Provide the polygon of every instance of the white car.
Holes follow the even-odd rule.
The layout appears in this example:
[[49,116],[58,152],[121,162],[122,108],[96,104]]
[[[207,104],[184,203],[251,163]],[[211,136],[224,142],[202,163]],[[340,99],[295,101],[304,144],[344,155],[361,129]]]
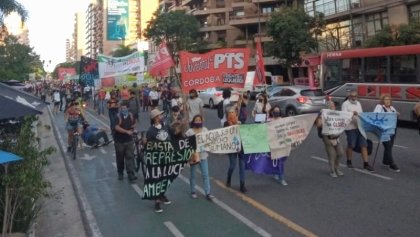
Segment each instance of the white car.
[[231,88],[227,88],[215,87],[217,88],[212,87],[214,88],[209,88],[205,90],[201,91],[199,91],[199,93],[198,97],[203,101],[204,105],[208,105],[211,108],[215,108],[219,102],[223,100],[223,96],[222,96],[224,88],[225,89],[229,89],[231,92],[231,98],[230,96],[231,101],[238,101],[240,93]]

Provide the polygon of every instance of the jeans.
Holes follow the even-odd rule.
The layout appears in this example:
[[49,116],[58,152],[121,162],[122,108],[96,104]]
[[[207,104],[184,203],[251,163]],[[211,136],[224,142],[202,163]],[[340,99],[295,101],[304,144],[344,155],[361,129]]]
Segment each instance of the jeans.
[[245,181],[245,161],[239,153],[230,153],[228,154],[229,160],[229,166],[228,173],[228,177],[232,175],[232,174],[235,169],[236,165],[236,161],[238,158],[239,162],[239,173],[240,183],[244,183]]
[[105,110],[105,101],[103,100],[98,100],[98,114],[101,115],[99,114],[103,114],[105,113],[104,108]]
[[135,176],[134,153],[134,143],[135,142],[131,141],[130,142],[122,143],[117,143],[119,142],[114,143],[115,147],[116,157],[116,161],[118,174],[123,174],[124,168],[125,168],[129,178],[133,178]]
[[199,164],[191,166],[190,171],[190,185],[191,193],[195,193],[195,188],[196,182],[195,178],[196,174],[196,170],[197,166],[200,166],[201,173],[202,179],[203,177],[203,182],[205,193],[206,195],[210,194],[210,183],[208,167],[208,159],[204,159],[200,161]]
[[118,110],[112,109],[113,110],[109,110],[108,114],[109,114],[110,123],[110,127],[112,132],[112,135],[114,135],[116,122],[117,122],[117,118]]
[[383,158],[383,164],[388,165],[394,164],[393,156],[392,155],[392,151],[394,143],[395,138],[395,134],[393,135],[392,135],[390,140],[382,143],[384,147]]
[[99,145],[99,142],[101,138],[104,140],[104,143],[108,143],[109,141],[108,137],[105,131],[101,130],[102,131],[99,131],[94,134],[92,134],[92,136],[88,138],[86,144],[90,146],[97,145]]

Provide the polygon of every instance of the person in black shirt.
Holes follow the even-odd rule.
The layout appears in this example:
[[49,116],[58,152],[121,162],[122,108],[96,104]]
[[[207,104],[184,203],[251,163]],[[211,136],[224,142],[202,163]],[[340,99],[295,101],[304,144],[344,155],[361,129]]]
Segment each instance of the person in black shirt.
[[122,181],[123,177],[124,165],[125,165],[127,175],[130,182],[132,183],[138,178],[135,176],[134,153],[134,146],[133,133],[135,129],[135,120],[133,115],[128,111],[127,105],[125,102],[120,105],[120,112],[117,116],[117,122],[116,120],[114,139],[115,148],[116,156],[116,160],[118,175],[118,179]]

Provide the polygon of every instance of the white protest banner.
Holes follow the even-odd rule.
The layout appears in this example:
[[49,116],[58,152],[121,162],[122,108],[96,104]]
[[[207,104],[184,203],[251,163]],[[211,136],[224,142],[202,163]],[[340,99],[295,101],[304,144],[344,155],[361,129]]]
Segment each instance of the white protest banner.
[[231,126],[223,128],[211,130],[197,134],[196,133],[197,151],[202,152],[200,151],[205,151],[213,153],[223,153],[221,154],[230,153],[235,153],[241,151],[241,140],[239,132],[239,125],[234,125],[236,126]]
[[340,135],[345,129],[351,121],[354,113],[348,112],[339,111],[335,110],[324,109],[321,111],[322,125],[322,134],[327,135]]
[[99,77],[101,78],[112,77],[129,74],[141,72],[145,72],[144,54],[140,52],[135,52],[131,54],[123,57],[111,57],[99,54],[97,58],[99,71]]
[[269,144],[272,156],[272,159],[277,159],[282,157],[289,156],[291,149],[301,144],[305,140],[309,133],[312,127],[317,116],[317,114],[305,114],[303,115],[288,117],[271,121],[267,125]]

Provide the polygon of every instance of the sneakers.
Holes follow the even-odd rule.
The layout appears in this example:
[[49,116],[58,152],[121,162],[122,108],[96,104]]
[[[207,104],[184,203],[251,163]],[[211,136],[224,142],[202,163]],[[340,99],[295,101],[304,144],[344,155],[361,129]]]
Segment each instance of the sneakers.
[[280,182],[283,186],[287,186],[288,184],[283,178]]
[[344,174],[344,173],[337,169],[335,172],[338,176],[343,176]]
[[353,169],[355,167],[352,165],[352,161],[351,160],[347,160],[347,168]]
[[207,194],[206,197],[206,198],[208,201],[212,201],[215,197],[211,194]]
[[165,196],[164,195],[161,199],[162,202],[166,205],[167,205],[171,204],[171,201]]
[[364,163],[364,169],[370,172],[374,172],[373,166],[372,168],[367,162],[365,165]]
[[163,211],[163,209],[161,207],[160,202],[155,202],[155,212],[158,213],[162,213]]
[[196,193],[194,192],[195,193],[191,193],[191,197],[194,199],[197,199],[198,197]]
[[391,164],[390,166],[389,164],[389,169],[390,169],[395,172],[400,172],[400,170],[397,165],[393,164]]
[[335,172],[331,172],[330,175],[332,178],[338,178],[338,176]]
[[112,141],[109,141],[107,142],[104,143],[105,146],[109,145]]

